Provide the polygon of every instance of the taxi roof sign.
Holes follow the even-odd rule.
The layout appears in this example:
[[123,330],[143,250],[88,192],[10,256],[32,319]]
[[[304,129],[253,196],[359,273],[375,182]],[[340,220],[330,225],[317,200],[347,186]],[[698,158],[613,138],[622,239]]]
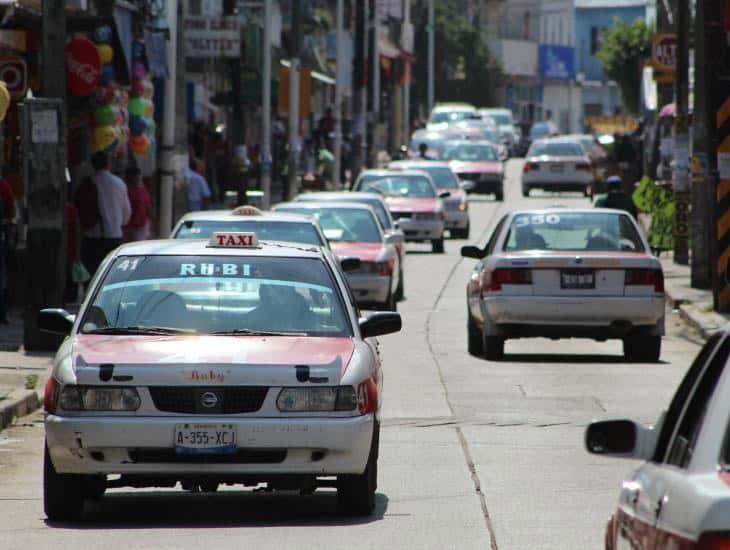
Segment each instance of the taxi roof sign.
[[211,237],[208,244],[209,247],[226,248],[256,248],[259,246],[257,237],[254,232],[216,232]]
[[243,205],[235,208],[232,212],[233,215],[250,216],[259,216],[263,215],[260,209],[254,206],[250,205]]

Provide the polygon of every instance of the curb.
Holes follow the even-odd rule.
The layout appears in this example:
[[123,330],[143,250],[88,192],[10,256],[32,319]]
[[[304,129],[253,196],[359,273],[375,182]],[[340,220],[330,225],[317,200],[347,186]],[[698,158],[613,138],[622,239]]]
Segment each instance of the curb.
[[11,392],[8,397],[0,401],[0,431],[12,424],[15,418],[25,416],[39,409],[41,405],[41,401],[37,392],[33,390],[18,389]]
[[702,338],[706,341],[713,334],[727,324],[728,320],[723,316],[713,311],[707,312],[701,310],[694,304],[674,299],[668,290],[667,295],[671,303],[675,304],[677,310],[681,319],[692,328],[698,331]]

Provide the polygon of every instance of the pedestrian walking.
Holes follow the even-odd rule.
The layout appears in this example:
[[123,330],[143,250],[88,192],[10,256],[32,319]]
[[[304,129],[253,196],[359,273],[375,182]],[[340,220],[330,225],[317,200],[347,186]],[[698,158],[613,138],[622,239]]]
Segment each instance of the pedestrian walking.
[[11,186],[5,179],[0,177],[0,323],[5,324],[9,321],[7,320],[6,301],[7,271],[7,258],[9,237],[11,229],[15,221],[16,211],[16,203],[14,193]]
[[143,181],[141,171],[137,166],[131,165],[127,168],[126,175],[126,180],[128,188],[128,193],[131,209],[131,213],[129,221],[124,230],[124,235],[125,241],[137,241],[150,239],[152,220],[152,204],[151,197]]
[[207,182],[203,176],[202,164],[192,156],[189,160],[189,165],[186,176],[186,181],[188,201],[188,211],[198,211],[208,209],[210,205],[211,192]]

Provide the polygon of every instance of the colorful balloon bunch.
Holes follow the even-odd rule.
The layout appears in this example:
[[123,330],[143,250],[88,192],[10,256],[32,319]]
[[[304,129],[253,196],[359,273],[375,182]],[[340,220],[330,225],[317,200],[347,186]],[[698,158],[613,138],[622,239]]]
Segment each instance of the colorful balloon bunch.
[[132,47],[132,83],[130,89],[130,98],[128,106],[129,116],[129,147],[136,155],[145,155],[154,151],[156,147],[154,113],[154,104],[152,100],[154,93],[154,86],[147,72],[144,61],[145,57],[145,47],[142,41],[134,41]]
[[110,154],[123,154],[127,145],[128,134],[126,126],[127,117],[126,102],[126,93],[117,88],[114,83],[115,77],[114,68],[112,64],[114,53],[111,43],[112,37],[112,29],[108,26],[101,26],[94,31],[94,38],[102,65],[101,80],[95,95],[96,107],[92,117],[92,151],[104,151]]

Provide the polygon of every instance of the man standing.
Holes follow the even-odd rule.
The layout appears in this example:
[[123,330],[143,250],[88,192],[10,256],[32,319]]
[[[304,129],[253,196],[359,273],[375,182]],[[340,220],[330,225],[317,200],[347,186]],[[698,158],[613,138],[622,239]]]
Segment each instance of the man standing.
[[636,218],[637,216],[637,211],[632,199],[624,190],[622,179],[618,176],[614,175],[607,178],[606,183],[607,193],[597,198],[595,202],[595,207],[600,208],[612,208],[626,211]]
[[105,152],[99,151],[92,156],[91,162],[95,172],[94,181],[96,188],[100,219],[99,223],[87,233],[93,250],[91,254],[93,265],[86,266],[90,273],[94,273],[108,253],[121,244],[123,240],[123,226],[128,223],[131,215],[131,207],[128,195],[127,187],[123,180],[110,172],[108,157]]
[[186,175],[187,185],[188,207],[189,211],[196,211],[208,209],[210,203],[211,193],[207,182],[201,174],[202,170],[200,163],[192,155],[189,159],[189,167]]

